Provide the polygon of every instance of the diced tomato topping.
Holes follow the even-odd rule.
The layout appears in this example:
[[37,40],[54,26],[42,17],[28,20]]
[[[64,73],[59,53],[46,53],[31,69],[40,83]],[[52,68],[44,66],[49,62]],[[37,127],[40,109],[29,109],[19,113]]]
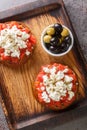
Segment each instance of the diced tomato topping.
[[20,59],[24,59],[23,58],[25,55],[25,53],[21,53],[20,55]]
[[30,31],[29,28],[25,28],[21,30],[24,31],[27,33],[31,32]]
[[62,71],[63,70],[66,68],[62,65],[60,63],[58,66],[58,69]]
[[15,63],[19,62],[18,61],[18,58],[16,57],[11,57],[11,61]]
[[6,24],[2,24],[2,29],[4,29],[8,26]]
[[42,93],[38,93],[38,98],[40,102],[43,102],[42,95]]
[[0,48],[0,53],[3,53],[4,51],[4,49],[2,48]]
[[55,102],[53,104],[54,108],[55,106],[59,108],[62,108],[61,102],[59,101]]
[[18,28],[18,23],[16,21],[12,21],[9,25],[11,29],[15,24]]
[[20,49],[20,51],[21,53],[25,53],[26,49],[27,48],[22,48],[24,49]]
[[67,75],[68,74],[72,74],[73,73],[71,69],[68,69]]
[[11,60],[11,57],[9,56],[1,55],[1,59],[4,60]]
[[61,100],[63,102],[65,102],[68,98],[69,96],[67,92],[65,97],[64,95]]
[[0,22],[0,32],[2,29],[2,24]]
[[73,85],[72,90],[74,92],[78,91],[77,90],[76,85]]
[[69,76],[73,78],[73,81],[71,82],[76,83],[77,79],[75,75],[76,74],[69,74]]
[[36,44],[36,38],[31,34],[29,39],[31,43]]
[[32,43],[30,42],[28,42],[27,45],[29,51],[31,52],[32,50]]
[[32,44],[31,42],[28,42],[27,45],[28,48],[31,48]]
[[45,74],[39,74],[37,78],[40,82],[43,82],[43,75]]

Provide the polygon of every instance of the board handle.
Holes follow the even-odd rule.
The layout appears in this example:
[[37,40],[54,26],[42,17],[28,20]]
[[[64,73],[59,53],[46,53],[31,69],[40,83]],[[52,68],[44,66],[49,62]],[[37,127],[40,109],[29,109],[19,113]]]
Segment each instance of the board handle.
[[[50,10],[51,10],[55,8],[61,7],[62,4],[63,6],[63,0],[51,0],[53,1],[49,0],[34,0],[36,1],[31,1],[30,3],[30,1],[26,3],[22,3],[21,5],[17,5],[14,7],[12,7],[8,9],[0,11],[0,22],[6,21],[9,17],[10,20],[11,16],[13,21],[15,17],[13,17],[18,15],[19,17],[20,14],[24,14],[25,12],[29,12],[36,9],[42,8],[47,6],[49,11]],[[22,16],[23,15],[21,15],[21,19],[23,19]]]

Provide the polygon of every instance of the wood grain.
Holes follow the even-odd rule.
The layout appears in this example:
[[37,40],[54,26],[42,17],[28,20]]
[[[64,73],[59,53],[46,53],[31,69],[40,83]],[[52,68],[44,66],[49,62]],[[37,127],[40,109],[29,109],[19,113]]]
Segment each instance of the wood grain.
[[[27,12],[27,16],[24,12],[22,16],[22,17],[19,15],[15,15],[14,19],[11,17],[4,19],[3,20],[3,21],[10,20],[21,20],[19,19],[23,17],[23,18],[27,17],[27,19],[21,21],[23,22],[32,29],[32,33],[36,36],[37,40],[37,44],[35,49],[33,53],[29,59],[27,63],[19,68],[11,68],[0,64],[0,83],[1,87],[0,89],[2,94],[3,100],[7,110],[9,118],[13,127],[14,128],[19,129],[23,127],[28,125],[32,125],[38,122],[46,120],[57,116],[58,114],[59,113],[53,114],[55,113],[51,112],[39,104],[35,99],[33,95],[32,88],[33,85],[36,77],[42,65],[48,64],[56,62],[57,63],[61,63],[67,65],[74,70],[77,75],[79,84],[79,92],[77,100],[79,101],[85,98],[86,96],[85,89],[86,91],[86,83],[87,85],[86,78],[86,72],[87,70],[85,62],[82,53],[80,49],[79,44],[74,31],[67,15],[63,4],[62,0],[59,0],[59,4],[57,0],[51,2],[48,0],[46,2],[43,0],[44,5],[44,9],[39,1],[36,6],[34,5],[37,3],[33,3],[32,8],[30,4],[30,6],[32,10]],[[56,22],[58,22],[65,25],[71,29],[73,33],[74,37],[74,46],[72,50],[66,55],[61,57],[56,57],[56,58],[49,55],[42,49],[40,41],[41,33],[45,27]],[[40,7],[39,8],[39,12],[37,8],[37,13],[35,13],[36,9],[35,7]],[[71,107],[76,110],[78,107],[77,105],[76,107]],[[53,3],[57,2],[57,4]]]

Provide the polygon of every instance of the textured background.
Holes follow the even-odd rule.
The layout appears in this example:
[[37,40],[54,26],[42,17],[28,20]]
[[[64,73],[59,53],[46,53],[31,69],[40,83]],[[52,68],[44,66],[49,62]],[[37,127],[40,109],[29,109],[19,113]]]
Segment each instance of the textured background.
[[[71,20],[74,28],[75,30],[79,41],[83,52],[87,62],[87,0],[64,0],[65,5]],[[84,116],[82,116],[75,120],[72,119],[72,121],[68,123],[66,123],[55,128],[53,129],[56,130],[87,130],[87,113],[85,113]],[[5,120],[4,113],[3,114],[1,103],[0,106],[0,130],[8,130],[8,128],[7,124]],[[0,7],[3,7],[3,9],[9,7],[13,5],[15,5],[17,0],[13,1],[15,0],[4,0],[0,2]],[[22,0],[18,2],[20,3],[19,4],[23,1],[27,2],[28,1],[30,0]],[[11,4],[10,6],[8,1],[12,2],[11,3]],[[36,0],[31,0],[34,1]]]

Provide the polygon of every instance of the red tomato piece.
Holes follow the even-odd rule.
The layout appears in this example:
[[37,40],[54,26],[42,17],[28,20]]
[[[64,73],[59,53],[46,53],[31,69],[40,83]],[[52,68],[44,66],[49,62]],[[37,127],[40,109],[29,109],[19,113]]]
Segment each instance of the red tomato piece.
[[40,82],[43,82],[43,78],[44,74],[39,74],[37,78]]
[[24,31],[27,33],[31,32],[30,31],[29,28],[25,28],[21,30]]
[[24,49],[20,49],[21,54],[22,53],[25,53],[26,49],[25,47]]
[[54,102],[53,106],[55,107],[55,106],[59,108],[60,110],[62,107],[62,105],[60,101],[56,101],[58,102]]
[[73,85],[72,90],[74,92],[78,91],[77,90],[76,85]]
[[4,49],[2,48],[0,48],[0,53],[3,53],[4,51]]
[[71,82],[76,83],[77,79],[75,74],[69,74],[69,76],[73,78],[73,81]]
[[69,96],[67,92],[65,97],[64,95],[61,100],[63,102],[65,102],[68,98]]
[[23,59],[25,55],[26,54],[22,52],[20,55],[20,59]]
[[59,64],[58,67],[59,70],[64,70],[65,68],[66,67],[61,64]]
[[12,21],[9,25],[11,29],[15,24],[18,28],[18,23],[16,21]]
[[2,24],[0,22],[0,32],[2,29]]
[[6,24],[2,24],[2,29],[4,29],[8,26]]
[[29,39],[31,43],[32,42],[34,44],[36,44],[36,38],[31,34]]
[[42,95],[42,93],[38,93],[38,96],[39,102],[43,102]]
[[32,49],[31,46],[32,48],[32,43],[30,42],[28,42],[27,45],[29,51],[30,51],[31,53]]
[[18,58],[16,57],[11,57],[11,61],[15,63],[19,62],[18,61]]
[[11,57],[9,56],[1,55],[1,59],[4,60],[11,60]]
[[27,45],[28,48],[31,48],[32,44],[31,42],[28,42]]

